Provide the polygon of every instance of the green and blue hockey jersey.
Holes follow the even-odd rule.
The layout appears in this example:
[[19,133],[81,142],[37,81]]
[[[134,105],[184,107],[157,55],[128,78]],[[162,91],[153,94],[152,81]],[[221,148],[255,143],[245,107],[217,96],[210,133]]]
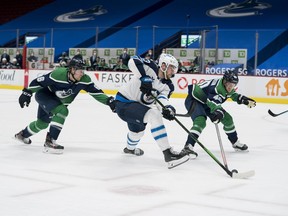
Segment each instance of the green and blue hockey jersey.
[[34,93],[44,88],[48,88],[50,92],[54,93],[57,98],[65,105],[69,105],[74,100],[81,90],[83,90],[87,92],[98,101],[104,104],[106,104],[108,96],[92,82],[91,78],[86,74],[84,74],[80,81],[74,82],[69,79],[68,68],[62,68],[60,67],[47,74],[41,76],[36,78],[37,79],[32,80],[27,89]]
[[235,88],[230,92],[228,92],[225,88],[223,84],[223,78],[219,79],[217,79],[207,80],[202,82],[198,84],[190,85],[188,87],[188,94],[192,96],[195,99],[202,103],[207,105],[211,110],[211,112],[212,112],[218,108],[229,98],[236,102],[239,95],[239,94],[235,92]]

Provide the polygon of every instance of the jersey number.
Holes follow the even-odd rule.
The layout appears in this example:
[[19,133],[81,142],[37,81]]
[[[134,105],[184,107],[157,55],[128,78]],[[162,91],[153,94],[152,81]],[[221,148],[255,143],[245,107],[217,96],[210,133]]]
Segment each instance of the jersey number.
[[37,81],[40,82],[44,81],[45,78],[43,77],[45,76],[41,76],[37,78]]

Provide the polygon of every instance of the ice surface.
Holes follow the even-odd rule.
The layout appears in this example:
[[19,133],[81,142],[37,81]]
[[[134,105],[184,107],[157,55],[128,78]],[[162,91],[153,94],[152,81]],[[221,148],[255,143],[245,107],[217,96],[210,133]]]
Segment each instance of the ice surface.
[[[235,153],[219,125],[229,169],[236,169],[240,172],[255,170],[256,175],[248,179],[232,179],[225,172],[199,145],[194,150],[200,155],[197,159],[170,170],[168,169],[161,152],[151,135],[149,124],[140,146],[146,153],[140,157],[125,155],[122,151],[125,146],[127,130],[125,123],[107,107],[99,103],[87,94],[81,94],[69,108],[70,112],[57,143],[65,146],[64,155],[54,155],[41,153],[46,131],[41,132],[31,138],[33,143],[29,145],[18,143],[13,139],[14,135],[36,118],[37,104],[33,98],[29,107],[22,110],[18,104],[19,90],[2,90],[0,92],[0,111],[1,119],[0,144],[0,216],[7,216],[125,216],[163,215],[168,216],[183,215],[212,216],[288,216],[288,176],[287,172],[288,156],[287,134],[288,130],[288,113],[277,117],[270,117],[266,110],[270,109],[277,113],[288,109],[288,105],[268,104],[260,103],[253,109],[230,102],[225,103],[224,107],[233,116],[240,140],[249,146],[249,153]],[[207,125],[199,140],[222,162],[215,126],[208,120]],[[174,121],[170,122],[165,120],[170,143],[176,150],[181,150],[187,137],[186,132]],[[178,113],[185,113],[182,99],[171,99],[171,103],[176,107]],[[185,116],[177,118],[189,129],[192,121]]]

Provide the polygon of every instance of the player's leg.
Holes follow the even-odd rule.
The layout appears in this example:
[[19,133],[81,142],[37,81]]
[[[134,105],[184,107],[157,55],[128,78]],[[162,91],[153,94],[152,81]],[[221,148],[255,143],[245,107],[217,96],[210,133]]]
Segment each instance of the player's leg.
[[48,153],[54,153],[58,154],[63,153],[64,147],[56,143],[56,139],[57,140],[62,128],[66,118],[68,115],[68,108],[64,105],[61,102],[57,97],[47,89],[43,90],[41,90],[35,94],[35,98],[41,107],[46,113],[46,115],[43,114],[38,112],[38,118],[50,124],[49,132],[47,132],[46,138],[44,144],[44,148],[43,152]]
[[[16,134],[15,135],[15,139],[16,139],[21,142],[27,144],[31,144],[32,142],[30,138],[29,137],[35,134],[48,127],[49,123],[46,122],[46,121],[39,118],[37,118],[37,120],[32,122],[26,127],[18,133]],[[48,120],[49,119],[49,115],[40,107],[38,109],[38,114],[41,113],[43,114],[41,115],[45,120],[44,116],[46,116]]]
[[150,108],[138,103],[127,103],[117,102],[116,112],[121,119],[127,123],[129,130],[127,134],[127,146],[123,149],[124,153],[131,154],[138,156],[144,155],[144,151],[142,149],[138,148],[138,145],[142,137],[143,137],[146,126],[146,125],[143,121],[144,116],[148,109]]
[[143,119],[144,123],[150,123],[151,127],[151,132],[153,137],[157,143],[164,155],[164,159],[168,164],[168,168],[172,168],[181,164],[189,160],[189,157],[185,151],[182,151],[179,153],[173,150],[170,145],[168,139],[167,133],[163,120],[161,112],[157,109],[149,109],[146,113]]
[[239,139],[238,138],[237,132],[236,130],[232,116],[227,112],[226,112],[224,117],[221,122],[223,124],[223,128],[228,138],[232,145],[232,146],[235,150],[236,151],[248,151],[248,146],[245,144],[241,143]]
[[31,144],[32,141],[28,138],[31,136],[41,131],[42,130],[47,128],[51,120],[51,115],[50,110],[57,106],[57,105],[61,103],[60,101],[55,99],[55,94],[53,97],[53,94],[47,89],[43,89],[41,90],[40,90],[35,94],[35,98],[38,104],[39,104],[38,109],[37,116],[37,120],[32,122],[24,129],[19,132],[19,133],[15,134],[15,138],[19,141],[20,141],[26,144]]
[[162,115],[158,109],[152,109],[139,103],[126,103],[118,102],[117,104],[116,111],[119,117],[123,120],[128,123],[129,130],[127,138],[127,149],[134,147],[135,149],[143,135],[144,135],[144,131],[147,123],[151,123],[151,132],[155,140],[162,151],[163,152],[165,161],[168,163],[168,168],[171,168],[187,161],[188,157],[186,154],[180,154],[173,151],[172,150],[168,142],[167,133],[165,127],[163,123]]

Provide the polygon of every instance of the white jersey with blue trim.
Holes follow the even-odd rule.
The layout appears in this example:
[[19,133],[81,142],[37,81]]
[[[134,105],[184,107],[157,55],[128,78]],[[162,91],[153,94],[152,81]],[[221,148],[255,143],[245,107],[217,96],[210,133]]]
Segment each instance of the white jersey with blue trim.
[[[152,86],[156,91],[152,93],[154,94],[165,106],[170,104],[168,99],[174,90],[174,86],[171,80],[160,79],[158,76],[158,72],[159,68],[153,60],[149,60],[138,56],[132,56],[128,62],[128,66],[134,75],[130,81],[126,84],[120,88],[119,93],[126,98],[122,102],[132,102],[134,101],[150,107],[154,104],[154,100],[151,96],[147,96],[140,91],[141,82],[140,78],[145,75],[150,77],[153,79]],[[116,99],[120,99],[117,97],[116,95]]]

